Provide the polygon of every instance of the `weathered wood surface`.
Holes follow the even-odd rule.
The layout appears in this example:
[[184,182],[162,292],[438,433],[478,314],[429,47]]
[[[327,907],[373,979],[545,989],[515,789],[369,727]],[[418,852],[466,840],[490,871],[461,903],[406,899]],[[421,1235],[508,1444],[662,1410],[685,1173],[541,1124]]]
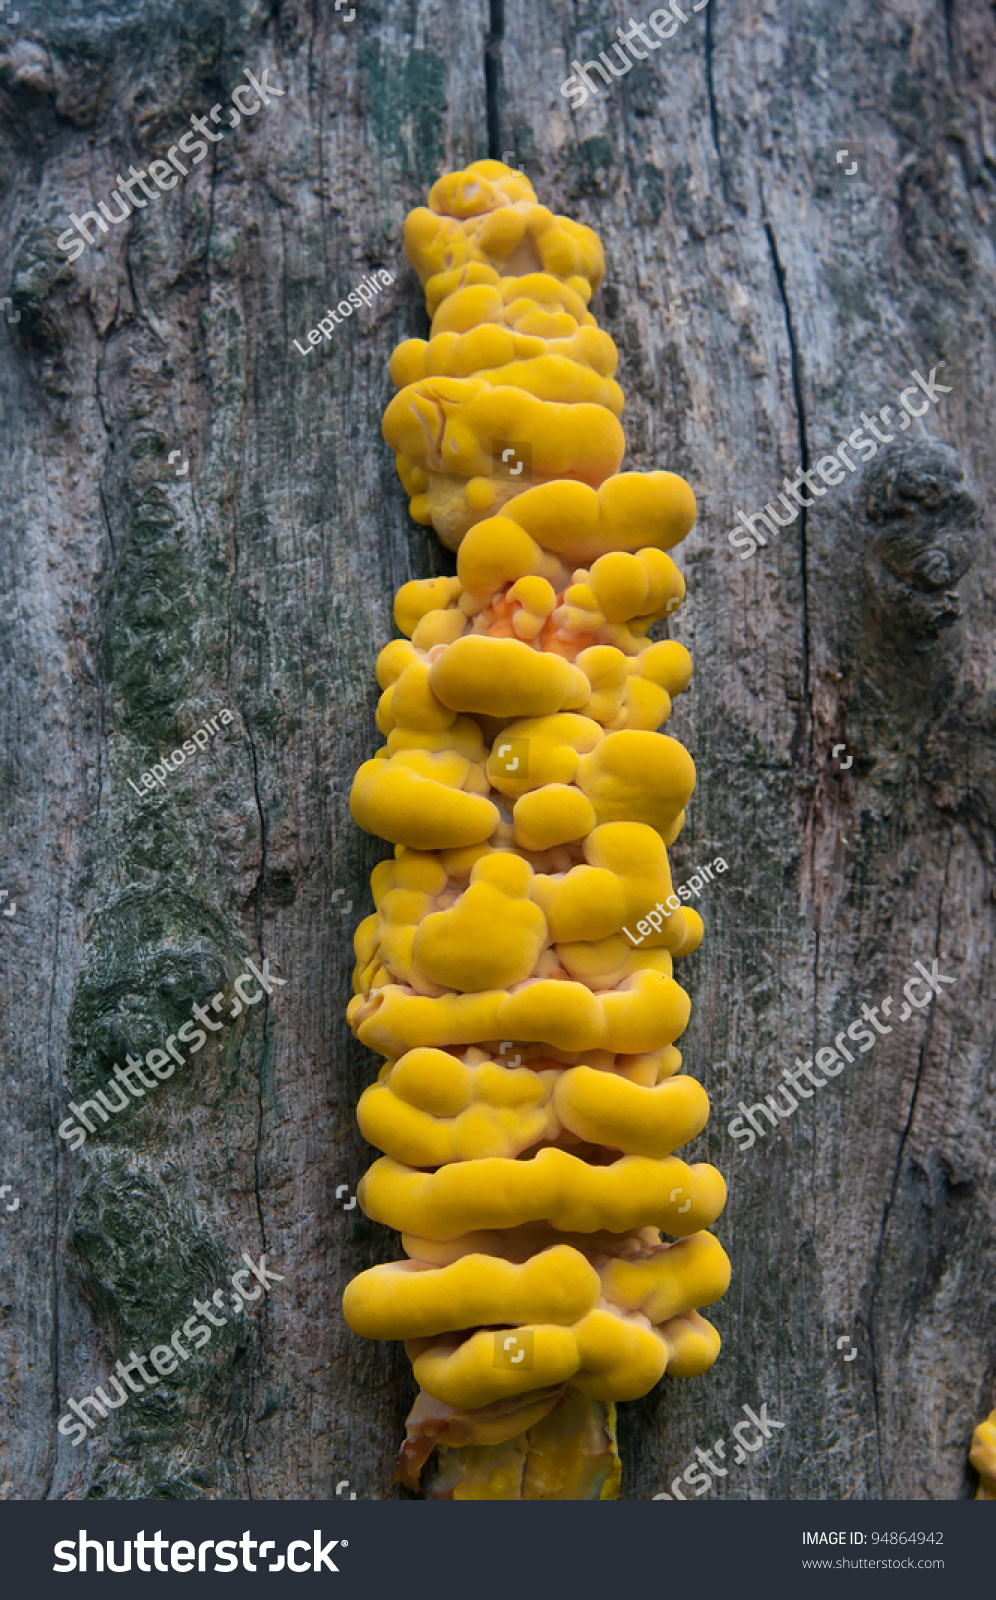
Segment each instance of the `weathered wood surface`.
[[[413,526],[379,429],[393,344],[426,325],[400,226],[441,169],[513,150],[545,202],[599,230],[609,270],[593,307],[620,347],[629,467],[679,470],[700,496],[700,523],[678,554],[690,590],[672,632],[692,649],[697,673],[669,728],[695,756],[700,785],[673,859],[676,883],[719,853],[731,866],[702,902],[707,940],[678,973],[694,1000],[684,1059],[713,1097],[711,1128],[694,1148],[727,1174],[731,1200],[717,1230],[734,1259],[734,1286],[715,1314],[725,1349],[707,1377],[662,1388],[620,1413],[626,1496],[646,1499],[761,1402],[785,1428],[712,1491],[741,1498],[960,1498],[974,1491],[965,1456],[973,1424],[993,1405],[992,796],[992,541],[971,534],[972,500],[949,497],[957,462],[912,460],[910,517],[869,520],[865,504],[907,504],[872,464],[745,563],[726,543],[737,505],[751,512],[931,366],[952,388],[923,424],[954,447],[984,506],[993,473],[993,20],[986,8],[924,0],[781,6],[714,0],[656,53],[575,114],[558,91],[575,53],[589,60],[629,15],[608,5],[354,5],[142,2],[75,9],[20,0],[20,23],[2,22],[4,288],[20,320],[3,323],[3,882],[18,910],[0,926],[3,992],[2,1174],[20,1208],[0,1215],[3,1387],[0,1492],[21,1497],[330,1497],[343,1479],[361,1497],[384,1495],[413,1384],[402,1351],[353,1339],[337,1309],[346,1278],[396,1251],[390,1235],[342,1207],[368,1159],[351,1112],[373,1064],[345,1028],[351,936],[381,844],[358,834],[345,805],[351,771],[375,748],[373,667],[399,583],[444,566],[435,537]],[[56,1135],[68,1102],[104,1080],[128,1047],[152,1048],[250,954],[269,958],[287,987],[75,1154]],[[251,1253],[265,1250],[283,1282],[184,1372],[119,1410],[77,1451],[54,1428],[68,1398],[90,1392],[126,1353],[161,1341]],[[162,155],[183,129],[268,63],[285,95],[212,148],[211,159],[69,266],[55,248],[68,214],[109,196],[115,173]],[[958,982],[742,1155],[724,1129],[739,1099],[760,1100],[782,1071],[903,984],[918,957]],[[238,717],[140,813],[128,783],[225,705]],[[313,355],[294,349],[326,308],[380,266],[397,281]],[[867,182],[845,180],[832,153],[854,139],[867,144]],[[948,589],[962,614],[937,629]]]

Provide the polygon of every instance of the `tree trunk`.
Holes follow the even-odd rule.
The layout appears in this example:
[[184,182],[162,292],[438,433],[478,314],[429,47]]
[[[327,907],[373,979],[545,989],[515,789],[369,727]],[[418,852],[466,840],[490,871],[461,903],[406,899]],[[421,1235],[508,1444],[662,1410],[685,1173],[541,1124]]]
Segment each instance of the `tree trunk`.
[[[701,895],[707,937],[679,973],[693,1000],[682,1055],[714,1105],[708,1130],[683,1158],[714,1161],[731,1186],[716,1232],[734,1259],[730,1294],[711,1312],[725,1343],[713,1370],[618,1409],[624,1498],[649,1498],[753,1407],[784,1424],[763,1448],[712,1481],[712,1494],[736,1498],[969,1498],[977,1484],[966,1458],[973,1428],[992,1407],[993,1126],[990,987],[993,844],[992,557],[974,531],[991,469],[993,19],[980,7],[817,0],[792,15],[729,0],[685,12],[675,34],[574,112],[559,85],[629,24],[610,5],[280,6],[131,2],[99,17],[22,0],[20,22],[0,21],[0,78],[7,132],[4,549],[4,1087],[2,1344],[7,1391],[0,1492],[20,1498],[383,1498],[415,1386],[402,1350],[351,1336],[338,1308],[344,1282],[397,1247],[350,1202],[368,1159],[352,1111],[374,1063],[345,1026],[353,925],[369,907],[368,872],[389,848],[358,832],[345,804],[352,772],[376,748],[374,664],[400,583],[454,567],[430,530],[413,526],[380,429],[393,345],[427,329],[418,282],[403,258],[401,223],[440,172],[487,154],[522,164],[544,203],[597,229],[609,271],[592,308],[620,348],[628,469],[670,468],[693,484],[700,521],[676,554],[690,593],[670,631],[692,650],[696,674],[667,727],[694,755],[699,785],[671,863],[677,884],[719,854],[730,869]],[[162,1343],[241,1266],[244,1251],[282,1276],[176,1372],[71,1443],[55,1423],[130,1353]],[[58,1128],[127,1055],[162,1047],[197,1004],[231,993],[248,957],[286,982],[220,1030],[197,1058],[71,1150]],[[887,995],[893,1029],[741,1154],[728,1122]],[[143,170],[218,105],[206,160],[69,261],[55,241],[132,167]],[[892,442],[822,495],[745,560],[727,533],[832,451],[883,405]],[[379,268],[395,280],[312,349],[308,329]],[[225,709],[234,715],[141,802],[130,786]],[[232,90],[267,66],[281,94],[230,126]],[[898,1021],[916,959],[956,983]],[[911,384],[927,411],[900,432],[900,395]],[[948,388],[929,403],[911,371]]]

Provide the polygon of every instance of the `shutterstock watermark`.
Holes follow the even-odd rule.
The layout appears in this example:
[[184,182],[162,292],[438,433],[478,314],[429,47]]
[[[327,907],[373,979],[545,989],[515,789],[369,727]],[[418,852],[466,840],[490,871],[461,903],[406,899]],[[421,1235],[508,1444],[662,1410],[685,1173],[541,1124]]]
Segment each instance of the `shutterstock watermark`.
[[[186,1363],[193,1357],[183,1340],[188,1341],[196,1352],[213,1338],[212,1328],[227,1326],[231,1318],[211,1311],[224,1311],[223,1290],[217,1289],[210,1300],[191,1302],[195,1313],[173,1331],[168,1342],[137,1355],[131,1350],[127,1362],[117,1361],[114,1373],[108,1380],[114,1391],[113,1399],[102,1386],[95,1386],[95,1393],[67,1401],[69,1411],[58,1420],[58,1431],[65,1436],[78,1435],[71,1440],[75,1449],[108,1413],[124,1405],[133,1395],[158,1386],[162,1378],[173,1373],[181,1360]],[[230,1296],[236,1315],[244,1310],[246,1302],[255,1300],[275,1282],[283,1281],[283,1276],[267,1269],[265,1252],[256,1265],[246,1251],[241,1258],[247,1264],[233,1273],[230,1281],[237,1294]],[[149,1375],[148,1365],[152,1366],[155,1376]],[[91,1407],[97,1416],[91,1415],[86,1407]],[[250,1286],[251,1277],[259,1281]],[[198,1323],[198,1316],[207,1320]],[[142,1382],[135,1380],[138,1372]]]
[[[657,1493],[652,1500],[687,1500],[680,1487],[682,1483],[695,1489],[696,1498],[706,1494],[715,1486],[715,1481],[728,1475],[730,1467],[720,1464],[727,1459],[725,1437],[721,1437],[707,1450],[697,1447],[694,1453],[697,1459],[673,1479],[670,1485],[671,1493]],[[768,1417],[766,1402],[760,1408],[759,1416],[748,1404],[741,1407],[746,1419],[735,1424],[731,1432],[737,1446],[730,1460],[732,1464],[741,1465],[778,1431],[784,1429],[785,1424]],[[751,1441],[744,1435],[753,1427],[758,1430],[758,1436]]]
[[[618,66],[605,51],[600,51],[598,59],[582,63],[577,60],[570,62],[575,71],[560,87],[561,96],[571,99],[571,110],[578,110],[591,97],[597,97],[599,89],[589,75],[597,71],[606,86],[611,86],[612,78],[626,75],[633,65],[633,60],[647,60],[650,52],[661,48],[661,42],[672,38],[680,25],[689,21],[688,15],[675,0],[669,0],[669,6],[652,12],[648,22],[657,38],[653,38],[647,31],[648,25],[628,19],[629,33],[617,26],[618,42],[613,41],[612,48],[616,54]],[[698,0],[689,7],[691,12],[703,11],[710,0]],[[641,49],[636,42],[637,36],[646,49]]]
[[[861,462],[871,461],[883,444],[892,443],[896,435],[879,430],[878,421],[888,426],[893,407],[884,406],[875,414],[861,413],[862,428],[855,428],[833,453],[820,457],[814,468],[800,468],[792,481],[783,478],[784,491],[777,496],[786,515],[780,516],[773,503],[766,504],[764,510],[749,515],[737,507],[736,514],[742,526],[730,531],[727,536],[731,547],[739,551],[742,562],[749,559],[759,547],[769,543],[757,524],[763,523],[772,536],[795,521],[801,508],[811,506],[829,491],[815,482],[816,473],[826,486],[834,487],[845,481],[844,466],[850,472],[856,472],[859,464],[849,457],[848,449],[860,453]],[[936,381],[937,367],[933,367],[926,379],[916,368],[910,373],[915,383],[900,393],[898,424],[900,430],[909,429],[911,417],[923,417],[931,404],[938,404],[938,396],[952,392],[952,388]],[[810,490],[814,498],[806,498],[802,492],[803,485]],[[927,396],[918,407],[914,404],[922,395]],[[867,428],[874,438],[868,438],[863,430]]]
[[[747,1150],[769,1131],[759,1119],[762,1115],[773,1129],[793,1114],[799,1104],[792,1091],[806,1099],[813,1098],[815,1091],[825,1086],[828,1078],[836,1077],[855,1059],[844,1040],[858,1044],[859,1052],[866,1053],[874,1047],[878,1037],[895,1031],[878,1018],[892,1016],[893,999],[887,996],[878,1006],[861,1005],[861,1016],[836,1035],[833,1047],[827,1046],[815,1051],[815,1067],[827,1077],[817,1077],[812,1057],[806,1061],[796,1058],[795,1069],[785,1068],[775,1091],[784,1097],[785,1105],[777,1101],[774,1094],[767,1094],[764,1102],[749,1106],[742,1100],[737,1104],[740,1115],[731,1120],[726,1130],[738,1143],[738,1149]],[[939,973],[939,960],[933,960],[930,972],[919,960],[914,963],[916,970],[904,985],[905,1002],[895,1021],[905,1022],[918,1011],[925,1009],[942,990],[941,985],[953,985],[957,979]],[[926,998],[917,998],[917,990],[926,988]],[[804,1076],[813,1087],[806,1087],[800,1081]]]
[[[283,1553],[278,1555],[264,1567],[256,1567],[255,1554],[261,1563],[276,1546],[275,1540],[256,1540],[247,1529],[239,1539],[175,1540],[165,1539],[160,1530],[151,1538],[142,1529],[133,1540],[122,1539],[122,1562],[116,1560],[117,1539],[106,1539],[107,1572],[130,1572],[133,1544],[137,1570],[143,1572],[212,1572],[230,1573],[239,1569],[237,1550],[241,1548],[241,1569],[250,1572],[261,1570],[279,1572],[285,1569],[297,1573],[339,1572],[339,1567],[331,1560],[331,1552],[337,1547],[346,1548],[348,1539],[326,1541],[322,1530],[314,1530],[312,1542],[302,1539],[291,1540]],[[77,1538],[57,1541],[52,1548],[57,1560],[51,1569],[58,1573],[87,1572],[88,1555],[94,1556],[96,1572],[103,1573],[105,1544],[88,1537],[86,1529],[80,1529]],[[208,1551],[213,1552],[213,1566],[207,1567]],[[155,1564],[151,1567],[145,1558],[151,1554]],[[298,1550],[307,1552],[303,1560],[298,1559]]]
[[[77,1150],[86,1142],[87,1131],[94,1134],[97,1130],[87,1113],[98,1115],[102,1123],[108,1123],[109,1113],[116,1114],[130,1107],[129,1095],[136,1099],[145,1098],[146,1090],[158,1087],[157,1080],[165,1080],[174,1074],[177,1065],[184,1066],[189,1063],[177,1046],[177,1040],[189,1045],[191,1055],[198,1053],[207,1041],[209,1031],[221,1031],[225,1021],[213,1021],[206,1006],[192,1005],[193,1016],[202,1026],[189,1020],[166,1039],[166,1049],[155,1048],[146,1053],[145,1062],[155,1076],[151,1079],[144,1073],[141,1058],[126,1054],[127,1066],[115,1065],[114,1080],[108,1080],[106,1088],[95,1090],[95,1099],[69,1103],[69,1108],[73,1115],[62,1122],[58,1130],[59,1138],[69,1141],[69,1150]],[[228,1015],[229,1019],[236,1019],[245,1008],[254,1007],[265,995],[271,995],[275,986],[285,986],[287,981],[269,972],[269,958],[263,958],[262,969],[247,958],[245,971],[234,982],[235,1003]],[[211,1009],[217,1016],[226,999],[225,991],[219,991],[211,1000]],[[257,993],[246,992],[254,977],[260,985]],[[145,1088],[138,1087],[132,1080],[136,1074]],[[117,1099],[112,1102],[107,1092],[113,1088]],[[74,1117],[83,1125],[77,1127]]]
[[529,740],[524,738],[513,738],[497,743],[493,758],[496,767],[506,775],[516,774],[520,778],[528,775],[529,761]]
[[520,1328],[511,1334],[502,1329],[494,1333],[493,1367],[500,1368],[531,1370],[534,1362],[534,1330]]
[[[183,152],[192,166],[198,164],[208,155],[209,143],[221,142],[225,131],[214,132],[208,122],[219,125],[222,105],[218,102],[207,116],[190,115],[193,132],[186,132],[167,150],[165,159],[157,158],[139,172],[131,164],[128,178],[116,175],[117,188],[110,194],[119,209],[112,211],[106,201],[98,202],[98,210],[69,215],[70,226],[59,237],[57,245],[72,264],[97,239],[86,224],[93,223],[103,233],[109,232],[108,224],[118,225],[126,220],[134,209],[143,209],[163,192],[173,188],[189,169],[180,159],[178,152]],[[271,103],[270,96],[282,97],[285,91],[268,81],[271,68],[266,67],[260,80],[248,69],[243,70],[249,84],[239,84],[233,92],[227,127],[236,128],[244,117],[249,118]],[[156,187],[152,188],[144,181],[150,175]],[[256,104],[247,104],[246,99],[257,95]],[[136,187],[148,198],[142,199],[135,192]]]

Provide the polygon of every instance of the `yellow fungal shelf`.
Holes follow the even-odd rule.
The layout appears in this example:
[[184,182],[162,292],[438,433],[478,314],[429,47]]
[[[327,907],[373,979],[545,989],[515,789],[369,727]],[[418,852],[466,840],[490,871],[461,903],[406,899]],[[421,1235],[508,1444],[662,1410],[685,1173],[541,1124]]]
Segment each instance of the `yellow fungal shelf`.
[[[370,877],[375,910],[358,927],[350,1027],[385,1063],[357,1107],[362,1134],[380,1153],[357,1190],[364,1212],[400,1233],[406,1259],[360,1273],[343,1295],[344,1317],[359,1337],[404,1341],[419,1387],[397,1473],[412,1489],[437,1448],[434,1498],[613,1498],[619,1490],[614,1403],[642,1396],[663,1377],[702,1375],[716,1359],[720,1336],[699,1311],[726,1293],[730,1263],[710,1229],[725,1205],[725,1182],[713,1167],[674,1154],[705,1127],[710,1103],[675,1047],[691,1009],[672,967],[701,941],[701,918],[673,899],[669,856],[696,781],[689,752],[662,730],[693,669],[685,647],[650,635],[684,600],[685,582],[668,552],[691,530],[697,512],[691,487],[673,472],[623,473],[622,393],[615,381],[617,351],[588,308],[605,266],[596,234],[540,205],[528,179],[492,160],[441,177],[405,226],[406,249],[425,289],[430,338],[404,340],[390,362],[397,391],[383,424],[415,517],[457,552],[456,575],[406,583],[395,597],[396,637],[377,659],[379,751],[357,771],[349,801],[356,824],[395,846]],[[529,472],[498,471],[499,446],[511,442]]]
[[986,1419],[977,1426],[973,1435],[969,1458],[971,1464],[979,1475],[979,1485],[976,1497],[979,1500],[996,1500],[996,1409]]

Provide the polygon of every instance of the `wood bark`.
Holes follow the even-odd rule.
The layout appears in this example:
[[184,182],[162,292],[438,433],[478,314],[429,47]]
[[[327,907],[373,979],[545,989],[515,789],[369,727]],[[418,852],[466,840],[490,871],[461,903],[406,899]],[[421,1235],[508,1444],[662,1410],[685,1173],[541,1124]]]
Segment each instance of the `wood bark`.
[[[609,268],[594,309],[620,348],[628,468],[678,470],[699,496],[699,524],[676,554],[690,592],[670,631],[692,650],[696,675],[667,727],[694,755],[699,786],[672,863],[676,884],[719,854],[730,868],[702,897],[707,938],[679,972],[694,1004],[682,1054],[714,1105],[694,1158],[715,1161],[731,1186],[717,1232],[733,1258],[733,1286],[713,1314],[725,1345],[714,1371],[619,1409],[624,1497],[646,1499],[762,1403],[784,1428],[711,1490],[731,1498],[952,1499],[975,1493],[966,1453],[973,1426],[994,1405],[992,984],[994,576],[987,489],[993,475],[994,18],[969,0],[715,1],[575,113],[559,89],[572,67],[606,49],[630,13],[611,4],[251,4],[244,0],[125,0],[95,12],[21,0],[19,22],[0,21],[3,170],[3,858],[3,1084],[0,1492],[15,1498],[277,1498],[384,1497],[414,1386],[402,1350],[354,1339],[338,1312],[343,1283],[396,1246],[348,1202],[368,1158],[352,1114],[373,1062],[346,1030],[352,935],[382,843],[359,834],[346,807],[352,771],[376,748],[374,657],[392,632],[391,597],[405,579],[454,569],[431,532],[414,526],[380,430],[392,346],[426,327],[419,286],[402,253],[402,221],[441,171],[489,154],[522,163],[543,202],[599,231]],[[70,1153],[57,1127],[130,1050],[147,1051],[242,970],[248,955],[287,981],[180,1072]],[[131,1351],[160,1343],[240,1265],[245,1250],[283,1278],[182,1370],[112,1415],[76,1450],[55,1422]],[[900,996],[917,958],[957,981],[741,1155],[725,1125],[871,1005]],[[140,170],[266,65],[284,93],[211,146],[208,159],[69,265],[55,240],[133,164]],[[744,562],[726,534],[883,406],[894,409],[914,367],[951,387],[928,414]],[[128,785],[225,707],[237,717],[142,806]],[[396,281],[307,356],[294,347],[338,299],[380,267]],[[835,155],[859,142],[866,165],[851,179]]]

